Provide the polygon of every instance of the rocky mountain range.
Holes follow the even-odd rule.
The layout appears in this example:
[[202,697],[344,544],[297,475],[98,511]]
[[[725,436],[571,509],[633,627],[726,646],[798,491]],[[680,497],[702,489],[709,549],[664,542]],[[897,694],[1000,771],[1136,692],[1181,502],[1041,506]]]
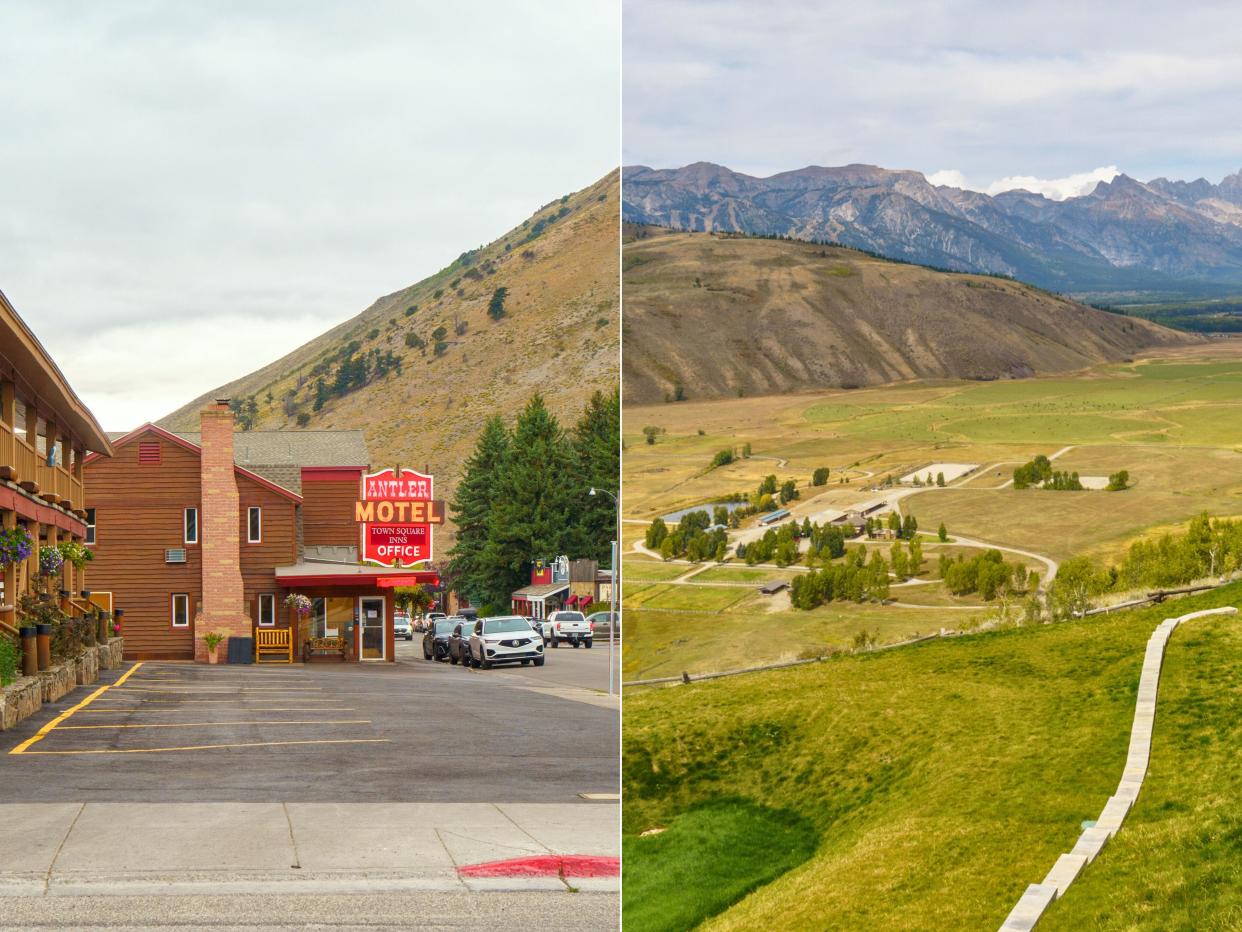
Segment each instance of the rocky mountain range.
[[949,270],[1004,275],[1078,297],[1143,294],[1190,298],[1242,290],[1242,171],[1214,184],[1203,179],[1190,182],[1157,179],[1144,183],[1122,174],[1085,195],[1058,201],[1022,189],[993,195],[930,183],[922,173],[863,165],[805,168],[760,178],[701,161],[675,170],[631,166],[623,170],[623,218],[628,221],[690,231],[740,232],[837,243],[892,258]]

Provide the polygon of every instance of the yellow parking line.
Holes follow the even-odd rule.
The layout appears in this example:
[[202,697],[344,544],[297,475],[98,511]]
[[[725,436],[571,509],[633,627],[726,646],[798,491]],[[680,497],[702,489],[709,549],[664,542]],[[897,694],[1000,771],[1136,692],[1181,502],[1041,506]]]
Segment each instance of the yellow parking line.
[[[233,707],[222,707],[212,705],[212,711],[253,711],[266,713],[271,712],[292,711],[296,712],[323,711],[357,711],[353,708],[333,706],[317,706],[312,708],[302,707],[270,707],[266,706],[254,707],[237,706]],[[123,712],[160,713],[190,712],[195,710],[178,707],[156,708],[132,708],[111,706],[113,707],[82,710],[82,714],[96,714],[115,715]]]
[[127,696],[120,696],[115,698],[103,697],[98,701],[107,702],[153,703],[167,706],[174,705],[188,705],[199,704],[210,705],[225,702],[245,701],[249,698],[253,698],[257,702],[261,700],[268,700],[278,702],[325,703],[340,702],[340,700],[333,698],[299,697],[245,697],[231,696],[209,699],[190,699],[182,701],[178,701],[171,699],[140,698]]
[[117,723],[71,726],[61,726],[60,731],[117,728],[160,728],[183,727],[202,727],[232,725],[300,725],[355,724],[371,724],[371,720],[280,720],[252,721],[227,721],[188,723]]
[[137,670],[143,665],[140,660],[119,678],[115,683],[102,686],[79,703],[61,714],[45,725],[33,736],[11,750],[9,754],[20,754],[27,753],[27,749],[39,741],[49,733],[59,724],[78,711],[84,708],[111,688],[120,686]]
[[215,744],[159,748],[77,750],[40,751],[25,752],[31,755],[117,754],[169,752],[252,747],[292,745],[379,743],[390,743],[390,739],[377,738],[379,739],[319,739],[245,743]]
[[129,692],[141,692],[167,694],[200,693],[209,694],[228,694],[242,692],[293,692],[324,691],[322,687],[311,687],[281,686],[249,687],[211,686],[207,687],[195,686],[175,687],[169,688],[150,686],[125,686],[122,691]]

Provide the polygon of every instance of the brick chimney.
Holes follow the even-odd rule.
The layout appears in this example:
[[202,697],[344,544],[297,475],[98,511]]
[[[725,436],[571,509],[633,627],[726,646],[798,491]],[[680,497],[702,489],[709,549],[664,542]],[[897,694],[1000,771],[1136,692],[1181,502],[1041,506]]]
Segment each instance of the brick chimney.
[[201,610],[195,621],[195,660],[206,663],[207,652],[202,637],[211,632],[221,632],[226,639],[218,650],[221,655],[226,650],[228,636],[252,637],[251,622],[245,610],[243,584],[240,569],[240,528],[239,497],[234,468],[234,415],[226,398],[207,405],[200,415],[201,445],[201,515],[202,599]]

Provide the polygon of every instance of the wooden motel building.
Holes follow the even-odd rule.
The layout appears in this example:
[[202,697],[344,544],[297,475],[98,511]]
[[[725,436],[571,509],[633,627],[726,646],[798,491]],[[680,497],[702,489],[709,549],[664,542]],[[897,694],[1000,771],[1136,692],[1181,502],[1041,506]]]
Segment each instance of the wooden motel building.
[[[200,432],[171,432],[151,423],[111,440],[112,456],[87,456],[89,537],[96,594],[123,612],[126,659],[206,660],[205,634],[216,632],[225,636],[219,659],[241,660],[245,645],[269,630],[288,629],[293,660],[394,661],[394,586],[439,583],[436,572],[363,565],[359,562],[360,528],[354,515],[362,478],[370,469],[370,459],[362,431],[235,431],[234,416],[226,399],[209,404],[200,414]],[[285,603],[290,593],[309,597],[312,611],[303,617]]]
[[[84,467],[88,453],[103,462],[112,454],[112,446],[96,420],[6,297],[0,292],[0,529],[24,528],[34,545],[27,560],[5,565],[0,573],[0,636],[16,638],[21,620],[18,609],[21,596],[35,590],[39,566],[39,547],[71,541],[86,543],[89,532]],[[86,571],[66,561],[59,579],[59,602],[62,612],[75,618],[94,612],[87,595]]]

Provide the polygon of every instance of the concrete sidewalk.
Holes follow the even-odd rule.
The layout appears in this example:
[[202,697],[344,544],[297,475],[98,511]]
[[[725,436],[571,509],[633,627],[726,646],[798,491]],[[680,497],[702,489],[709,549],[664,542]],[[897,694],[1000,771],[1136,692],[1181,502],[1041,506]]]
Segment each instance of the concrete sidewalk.
[[616,803],[549,804],[432,803],[14,803],[0,806],[0,896],[80,896],[170,894],[363,893],[468,890],[618,891],[620,877],[529,876],[523,877],[462,877],[459,868],[495,861],[550,854],[619,857],[619,812]]

